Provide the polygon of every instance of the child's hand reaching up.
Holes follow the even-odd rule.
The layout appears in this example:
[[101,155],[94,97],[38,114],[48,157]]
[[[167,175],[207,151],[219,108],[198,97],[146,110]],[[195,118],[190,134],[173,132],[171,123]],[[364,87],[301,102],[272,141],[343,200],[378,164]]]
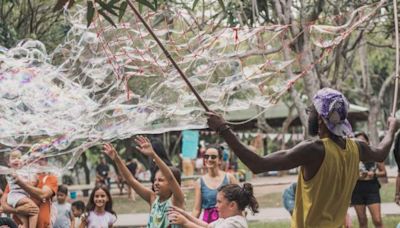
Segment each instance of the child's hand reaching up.
[[105,154],[106,154],[111,158],[109,159],[115,160],[115,159],[117,155],[117,151],[115,149],[112,145],[108,143],[109,144],[104,144],[103,149]]
[[145,137],[141,136],[137,136],[135,139],[135,141],[138,146],[135,147],[142,153],[147,156],[152,157],[155,155],[155,152],[153,148],[149,139]]
[[[183,209],[184,203],[184,196],[181,188],[170,167],[168,167],[162,159],[157,155],[152,146],[148,138],[141,136],[134,138],[137,145],[137,149],[142,153],[147,156],[153,159],[156,165],[158,166],[159,170],[164,177],[167,182],[169,189],[165,188],[166,194],[172,194],[172,204],[175,206],[182,207]],[[148,200],[152,203],[154,201]]]

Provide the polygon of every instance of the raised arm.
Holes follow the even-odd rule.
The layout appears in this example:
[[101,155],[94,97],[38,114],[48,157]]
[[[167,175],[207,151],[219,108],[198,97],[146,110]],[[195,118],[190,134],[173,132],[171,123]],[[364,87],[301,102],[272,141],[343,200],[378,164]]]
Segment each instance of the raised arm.
[[103,148],[104,148],[104,153],[106,153],[115,163],[119,171],[123,177],[127,182],[129,186],[133,188],[136,193],[148,203],[151,205],[155,198],[155,193],[146,187],[134,178],[129,170],[126,166],[123,161],[114,148],[111,144],[105,144]]
[[184,206],[184,195],[181,188],[170,169],[161,158],[157,155],[153,149],[151,144],[148,138],[141,136],[139,136],[135,138],[135,142],[138,144],[137,149],[141,151],[143,154],[152,158],[168,182],[173,195],[172,196],[172,204],[181,208],[185,207]]
[[255,153],[240,141],[226,123],[222,117],[212,112],[208,112],[208,124],[210,128],[217,131],[224,139],[232,150],[245,165],[255,174],[275,170],[285,170],[313,163],[315,161],[320,161],[324,156],[324,149],[322,141],[305,141],[288,150],[283,150],[272,153],[264,157],[262,157]]
[[387,157],[390,151],[394,138],[394,136],[399,127],[399,124],[396,118],[392,117],[388,117],[388,130],[386,134],[380,143],[376,146],[370,146],[364,142],[358,141],[359,148],[360,152],[360,160],[368,162],[368,161],[383,162]]

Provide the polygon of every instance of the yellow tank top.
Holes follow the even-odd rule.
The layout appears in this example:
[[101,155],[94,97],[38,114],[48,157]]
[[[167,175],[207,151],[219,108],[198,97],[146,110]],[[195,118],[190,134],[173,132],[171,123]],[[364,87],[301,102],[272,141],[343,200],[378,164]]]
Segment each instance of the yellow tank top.
[[318,171],[312,179],[305,181],[303,177],[303,167],[298,177],[298,182],[295,199],[295,208],[293,214],[291,225],[292,228],[335,228],[344,226],[345,218],[351,199],[351,195],[359,175],[359,150],[356,142],[350,139],[346,139],[346,149],[341,148],[329,138],[322,139],[325,150],[325,157]]

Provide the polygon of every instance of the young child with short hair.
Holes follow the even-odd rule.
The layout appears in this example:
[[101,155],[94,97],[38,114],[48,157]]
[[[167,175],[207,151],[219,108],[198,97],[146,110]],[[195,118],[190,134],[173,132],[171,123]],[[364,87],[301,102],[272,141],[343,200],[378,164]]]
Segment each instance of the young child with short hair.
[[67,202],[68,192],[68,187],[64,185],[60,185],[57,192],[56,197],[57,195],[57,201],[55,202],[55,206],[57,209],[57,215],[53,228],[74,228],[74,217],[72,213],[71,206],[71,204]]
[[74,225],[75,223],[75,228],[79,228],[81,224],[82,218],[82,216],[85,211],[85,205],[83,201],[79,200],[74,202],[73,202],[71,206],[72,212],[72,213],[75,218],[74,221],[75,219]]

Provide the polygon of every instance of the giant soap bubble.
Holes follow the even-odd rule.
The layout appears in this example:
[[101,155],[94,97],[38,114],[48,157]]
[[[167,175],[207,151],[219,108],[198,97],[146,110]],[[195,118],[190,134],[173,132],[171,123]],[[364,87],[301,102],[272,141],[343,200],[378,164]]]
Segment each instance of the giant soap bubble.
[[[161,133],[165,131],[206,128],[206,123],[203,109],[152,37],[134,15],[127,13],[121,23],[115,28],[101,18],[96,17],[91,26],[87,29],[85,8],[77,6],[74,10],[65,14],[71,26],[64,43],[59,45],[52,53],[47,53],[45,47],[40,41],[30,40],[21,41],[16,47],[10,49],[0,48],[0,143],[9,148],[20,148],[27,152],[32,145],[40,148],[44,157],[50,158],[53,167],[57,167],[59,172],[74,165],[81,153],[90,147],[109,141],[126,138],[136,134]],[[252,106],[258,106],[266,109],[276,101],[299,78],[314,66],[301,66],[297,54],[284,55],[282,46],[285,35],[289,30],[289,25],[276,26],[261,26],[254,28],[230,28],[208,23],[200,26],[196,20],[196,16],[186,10],[171,8],[165,11],[144,13],[145,18],[175,60],[204,100],[211,109],[225,114],[237,110],[245,110]],[[289,66],[302,73],[290,79],[286,73]],[[314,48],[326,48],[318,42]],[[323,29],[315,29],[318,34],[323,33]]]

